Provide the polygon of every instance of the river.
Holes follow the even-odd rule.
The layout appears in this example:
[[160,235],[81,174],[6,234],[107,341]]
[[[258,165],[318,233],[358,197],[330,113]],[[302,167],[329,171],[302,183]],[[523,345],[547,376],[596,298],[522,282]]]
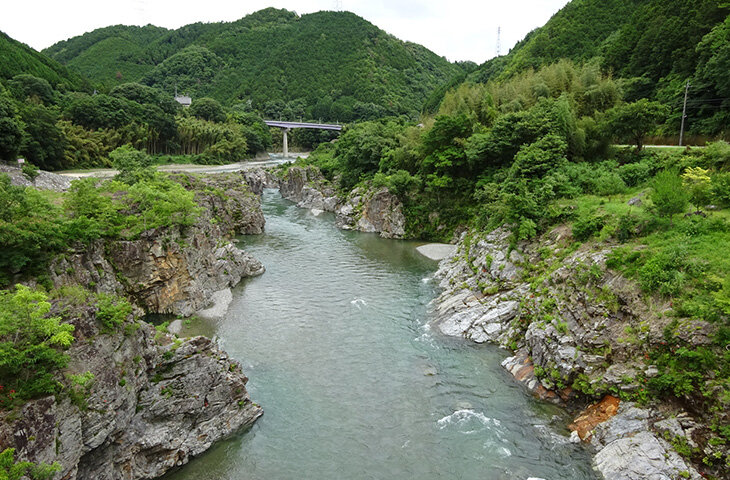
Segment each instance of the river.
[[216,321],[196,320],[187,332],[215,335],[231,356],[241,361],[250,380],[248,388],[253,400],[263,406],[265,413],[251,430],[219,444],[165,480],[334,479],[526,479],[530,477],[579,480],[596,478],[590,466],[590,455],[581,447],[569,443],[560,428],[567,422],[562,410],[531,398],[499,365],[506,351],[442,336],[428,327],[428,303],[436,296],[436,286],[431,277],[437,265],[416,252],[414,243],[381,239],[375,235],[337,230],[331,214],[317,216],[282,199],[277,191],[267,190],[262,197],[266,224],[266,234],[241,238],[241,246],[263,262],[268,272],[237,287],[228,314]]

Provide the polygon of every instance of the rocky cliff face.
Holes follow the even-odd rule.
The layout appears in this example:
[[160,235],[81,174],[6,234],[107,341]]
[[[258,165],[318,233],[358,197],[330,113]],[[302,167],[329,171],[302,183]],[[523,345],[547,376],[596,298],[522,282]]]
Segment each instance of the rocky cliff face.
[[[575,250],[568,229],[559,227],[533,242],[512,243],[509,232],[503,229],[480,235],[463,234],[455,254],[441,262],[437,275],[443,292],[433,305],[436,327],[445,334],[464,337],[480,343],[489,342],[508,348],[514,352],[502,365],[530,390],[543,399],[559,403],[575,398],[598,398],[608,391],[621,392],[627,397],[641,398],[645,381],[658,373],[656,368],[644,363],[645,345],[657,345],[663,340],[662,332],[670,320],[661,313],[667,306],[646,304],[637,285],[606,267],[606,257],[610,250],[595,250],[588,244]],[[620,435],[608,436],[594,443],[600,450],[595,460],[596,466],[608,480],[632,479],[679,478],[680,473],[698,479],[696,471],[681,459],[667,442],[654,433],[660,429],[653,427],[671,413],[688,415],[680,410],[666,408],[664,413],[645,414],[644,422]],[[686,340],[698,344],[709,342],[712,328],[701,322],[692,322],[685,331]],[[582,435],[579,439],[590,440],[591,435]],[[694,442],[691,437],[680,440]]]
[[[124,480],[156,478],[208,449],[213,442],[251,425],[262,413],[261,408],[251,402],[245,387],[247,379],[237,361],[231,359],[210,340],[201,336],[182,341],[158,332],[149,324],[129,319],[114,332],[103,329],[92,307],[56,302],[54,314],[62,314],[74,324],[76,340],[69,351],[71,360],[67,369],[64,393],[28,402],[21,408],[0,414],[0,446],[16,448],[16,458],[35,462],[60,463],[63,469],[53,478],[68,480]],[[88,372],[93,374],[93,379],[85,388],[70,382],[68,375]]]
[[212,294],[238,284],[242,278],[263,273],[264,267],[253,257],[237,248],[231,241],[236,234],[258,234],[263,232],[265,220],[261,211],[259,198],[252,192],[243,174],[223,174],[201,177],[185,174],[178,174],[173,177],[185,187],[196,192],[196,200],[203,210],[196,224],[187,228],[171,227],[148,231],[135,241],[98,241],[89,246],[83,246],[56,259],[51,266],[51,279],[56,286],[80,284],[98,292],[114,293],[128,297],[147,312],[176,314],[187,316],[209,306]]
[[399,199],[385,188],[371,190],[355,189],[345,198],[339,196],[336,191],[324,178],[316,168],[290,167],[287,171],[277,178],[280,191],[283,197],[296,203],[300,207],[315,210],[333,212],[336,216],[336,223],[339,228],[379,234],[384,238],[403,238],[405,234],[405,218],[402,204]]

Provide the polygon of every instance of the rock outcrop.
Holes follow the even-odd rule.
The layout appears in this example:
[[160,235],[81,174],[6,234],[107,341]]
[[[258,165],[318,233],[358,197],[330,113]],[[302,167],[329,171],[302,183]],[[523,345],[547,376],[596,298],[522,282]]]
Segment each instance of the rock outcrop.
[[402,204],[399,199],[385,188],[366,190],[357,187],[344,198],[338,195],[337,191],[326,181],[319,170],[313,167],[290,167],[277,177],[280,191],[283,197],[297,203],[298,207],[330,212],[336,214],[336,224],[339,228],[379,234],[382,238],[405,238],[405,218]]
[[13,185],[60,192],[68,190],[70,188],[73,178],[40,170],[35,178],[31,179],[25,175],[19,167],[0,164],[0,173],[4,173],[8,175]]
[[[575,249],[568,229],[559,226],[535,241],[513,243],[510,232],[502,228],[482,235],[463,234],[455,254],[441,262],[437,277],[443,292],[433,303],[434,324],[443,334],[463,337],[479,343],[489,342],[509,349],[514,353],[501,364],[530,390],[542,399],[561,404],[577,397],[590,398],[611,391],[641,397],[646,381],[658,372],[655,366],[645,364],[645,346],[659,345],[663,339],[663,330],[670,320],[660,313],[666,308],[661,305],[647,306],[637,285],[607,267],[606,260],[611,248],[585,245]],[[660,414],[651,422],[638,423],[638,429],[610,439],[593,433],[593,425],[583,427],[584,432],[591,432],[587,439],[596,438],[601,452],[596,458],[596,465],[608,480],[674,478],[680,473],[695,478],[696,472],[682,460],[667,442],[653,433],[661,418]],[[693,322],[685,331],[686,340],[701,345],[709,341],[711,328],[702,322]],[[607,423],[618,427],[597,427],[619,432],[624,416],[618,415]]]
[[188,316],[199,310],[209,307],[214,293],[236,285],[243,278],[263,273],[264,266],[250,255],[237,248],[231,241],[236,234],[258,234],[263,232],[265,220],[261,211],[259,198],[249,188],[246,177],[240,173],[211,175],[202,177],[179,173],[173,177],[185,187],[196,192],[196,201],[203,209],[195,225],[187,228],[169,227],[144,232],[137,240],[100,240],[59,257],[52,263],[50,275],[55,286],[81,284],[97,292],[114,293],[128,297],[147,312],[166,313]]
[[699,480],[703,477],[690,465],[682,459],[667,441],[650,431],[650,425],[656,420],[656,414],[626,401],[619,406],[616,415],[601,423],[592,431],[591,442],[598,449],[594,459],[594,467],[608,480],[642,480],[646,479],[669,480],[684,478]]
[[[131,480],[156,478],[205,451],[216,441],[251,425],[262,413],[261,408],[251,402],[245,387],[247,380],[239,364],[204,336],[183,340],[156,331],[150,324],[129,319],[112,333],[101,327],[93,308],[61,303],[55,305],[54,312],[66,316],[75,326],[75,341],[69,351],[71,360],[65,372],[64,393],[32,401],[11,411],[0,412],[0,446],[16,448],[16,459],[48,463],[59,462],[63,469],[53,478],[68,480]],[[83,387],[68,380],[70,375],[91,372],[93,379]]]

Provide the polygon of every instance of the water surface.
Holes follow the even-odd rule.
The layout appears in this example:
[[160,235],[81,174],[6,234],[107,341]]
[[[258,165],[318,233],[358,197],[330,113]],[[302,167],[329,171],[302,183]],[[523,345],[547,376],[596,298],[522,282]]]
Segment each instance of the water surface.
[[427,306],[437,293],[430,278],[437,265],[416,252],[414,243],[385,240],[373,235],[337,230],[330,215],[316,216],[282,199],[276,191],[267,190],[263,197],[267,233],[243,238],[241,246],[266,264],[266,274],[246,281],[234,290],[234,300],[227,315],[222,320],[190,326],[194,330],[219,337],[224,348],[244,366],[252,399],[263,406],[265,413],[250,431],[218,444],[207,453],[166,478],[170,480],[327,479],[526,479],[533,476],[548,479],[595,479],[587,452],[557,433],[566,420],[559,409],[532,399],[499,365],[507,352],[439,335],[428,328]]

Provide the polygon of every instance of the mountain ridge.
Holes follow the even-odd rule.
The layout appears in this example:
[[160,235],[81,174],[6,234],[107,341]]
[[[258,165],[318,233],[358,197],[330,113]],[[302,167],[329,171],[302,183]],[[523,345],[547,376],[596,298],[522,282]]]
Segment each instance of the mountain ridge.
[[293,12],[268,8],[231,22],[197,23],[170,30],[149,25],[144,27],[111,26],[60,42],[44,50],[45,54],[87,75],[92,82],[105,90],[125,82],[140,82],[172,93],[177,89],[195,96],[209,96],[228,104],[251,102],[257,108],[276,115],[287,108],[304,117],[346,121],[392,114],[416,115],[431,91],[462,72],[462,68],[418,44],[402,41],[353,13],[324,11],[300,16]]

